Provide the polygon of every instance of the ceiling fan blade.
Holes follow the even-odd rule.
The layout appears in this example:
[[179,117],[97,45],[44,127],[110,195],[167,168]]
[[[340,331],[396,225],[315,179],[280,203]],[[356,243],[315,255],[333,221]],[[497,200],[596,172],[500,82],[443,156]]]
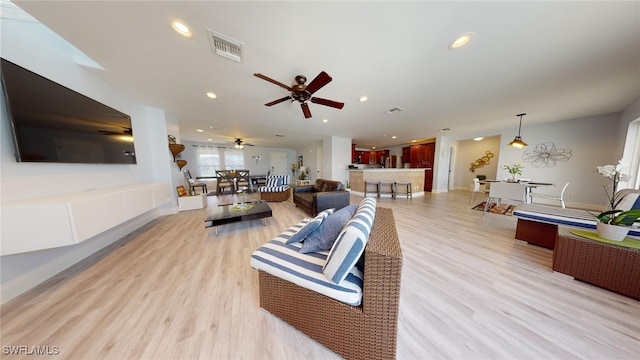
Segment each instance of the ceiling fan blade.
[[326,99],[314,97],[310,98],[311,102],[340,109],[342,109],[344,105],[344,103]]
[[278,104],[285,101],[290,99],[290,96],[286,96],[286,97],[281,98],[265,104],[265,106],[271,106],[277,104]]
[[306,102],[301,104],[301,107],[305,118],[307,118],[307,119],[312,117],[311,114],[310,110],[307,103]]
[[310,93],[308,94],[312,94],[314,93],[332,81],[332,79],[326,72],[322,71],[321,73],[316,76],[306,88],[306,91]]
[[287,91],[292,91],[292,89],[291,87],[266,76],[259,73],[254,73],[254,77],[255,76],[264,80],[272,83],[283,88],[289,90]]

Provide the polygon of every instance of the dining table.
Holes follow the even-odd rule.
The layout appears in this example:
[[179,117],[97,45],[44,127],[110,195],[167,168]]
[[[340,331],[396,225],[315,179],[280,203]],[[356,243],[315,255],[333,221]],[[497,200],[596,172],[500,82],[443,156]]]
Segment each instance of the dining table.
[[519,187],[523,188],[524,191],[522,196],[522,200],[524,203],[531,204],[532,202],[532,189],[543,187],[552,187],[556,185],[554,183],[533,181],[520,181],[514,182],[502,180],[494,180],[487,179],[479,181],[482,184],[487,184],[490,188],[492,183],[518,184]]

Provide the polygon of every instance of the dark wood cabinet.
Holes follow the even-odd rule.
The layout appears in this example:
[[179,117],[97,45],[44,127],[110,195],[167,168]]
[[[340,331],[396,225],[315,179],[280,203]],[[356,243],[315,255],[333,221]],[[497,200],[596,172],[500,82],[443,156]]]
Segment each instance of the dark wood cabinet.
[[368,164],[381,164],[382,158],[385,157],[385,158],[389,156],[389,150],[369,151],[358,151],[353,148],[353,163]]
[[435,147],[435,143],[429,143],[425,144],[414,145],[403,148],[403,163],[409,163],[411,168],[430,168],[433,166],[434,158]]
[[424,187],[424,191],[426,192],[430,192],[432,191],[433,177],[433,170],[431,169],[427,169],[425,170]]
[[424,191],[431,192],[433,183],[433,165],[435,157],[435,143],[425,143],[402,148],[403,163],[409,163],[409,168],[425,168]]
[[411,162],[410,149],[411,151],[410,147],[404,147],[402,150],[402,158],[403,168],[405,163],[409,163]]

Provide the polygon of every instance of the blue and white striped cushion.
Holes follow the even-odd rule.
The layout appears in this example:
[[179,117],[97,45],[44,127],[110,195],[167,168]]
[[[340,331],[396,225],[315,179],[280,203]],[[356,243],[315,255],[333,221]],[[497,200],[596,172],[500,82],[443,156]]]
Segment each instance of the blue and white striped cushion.
[[303,254],[299,252],[300,243],[286,244],[287,240],[304,226],[311,219],[306,219],[291,227],[252,253],[251,266],[257,270],[261,270],[287,281],[350,305],[357,306],[361,304],[362,298],[363,273],[354,266],[344,280],[336,284],[328,279],[322,272],[322,268],[326,261],[328,251]]
[[266,186],[263,186],[258,189],[261,192],[280,192],[288,190],[290,186],[290,175],[271,175],[267,177],[267,181]]
[[272,177],[270,176],[267,180],[266,187],[276,187],[277,185],[277,179],[276,177]]
[[323,268],[323,272],[330,280],[336,284],[342,282],[349,273],[361,256],[368,240],[375,216],[376,206],[376,202],[375,198],[366,198],[361,201],[355,214],[338,236],[333,246],[330,251],[327,261]]
[[279,186],[273,187],[263,186],[258,189],[261,192],[280,192],[285,191],[290,188],[290,185],[281,185],[283,186]]

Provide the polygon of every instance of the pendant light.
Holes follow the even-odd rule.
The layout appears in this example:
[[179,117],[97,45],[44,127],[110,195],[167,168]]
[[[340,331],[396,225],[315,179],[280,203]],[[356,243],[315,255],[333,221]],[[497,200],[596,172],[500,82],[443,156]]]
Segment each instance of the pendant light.
[[520,135],[521,132],[522,118],[527,113],[523,113],[521,114],[515,115],[520,117],[520,122],[519,126],[518,135],[507,145],[517,148],[522,148],[528,145],[522,140],[522,139]]

